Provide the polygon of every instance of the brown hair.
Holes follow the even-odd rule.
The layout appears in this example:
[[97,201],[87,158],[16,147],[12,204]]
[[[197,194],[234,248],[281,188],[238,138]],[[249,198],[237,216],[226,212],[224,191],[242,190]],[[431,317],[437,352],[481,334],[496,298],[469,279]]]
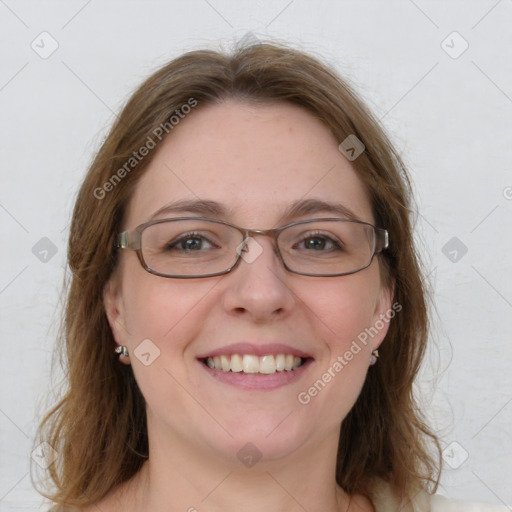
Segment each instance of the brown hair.
[[137,472],[148,455],[145,403],[130,367],[119,363],[114,353],[115,343],[105,314],[102,292],[116,265],[115,236],[120,230],[123,216],[137,181],[151,161],[157,149],[151,149],[145,158],[133,162],[134,153],[151,141],[158,147],[157,127],[166,127],[165,132],[172,133],[170,117],[184,105],[218,103],[228,98],[259,102],[285,101],[300,106],[325,123],[340,142],[353,133],[367,148],[352,164],[367,188],[373,207],[376,223],[389,231],[391,245],[378,259],[388,286],[394,286],[394,299],[403,309],[391,320],[378,363],[369,372],[360,396],[341,426],[336,475],[337,482],[347,493],[360,493],[371,499],[376,479],[380,478],[391,484],[404,499],[410,499],[421,488],[434,492],[439,479],[440,453],[438,440],[423,421],[413,390],[413,384],[425,351],[428,321],[425,290],[412,236],[410,217],[411,187],[403,163],[376,120],[347,84],[328,66],[309,55],[281,44],[263,43],[237,49],[232,55],[207,50],[189,52],[170,62],[144,82],[132,96],[120,114],[89,169],[76,200],[69,239],[68,260],[72,272],[59,348],[67,371],[67,389],[63,397],[44,417],[39,427],[39,439],[49,443],[58,453],[58,459],[47,469],[53,488],[43,495],[59,505],[84,506],[98,501]]

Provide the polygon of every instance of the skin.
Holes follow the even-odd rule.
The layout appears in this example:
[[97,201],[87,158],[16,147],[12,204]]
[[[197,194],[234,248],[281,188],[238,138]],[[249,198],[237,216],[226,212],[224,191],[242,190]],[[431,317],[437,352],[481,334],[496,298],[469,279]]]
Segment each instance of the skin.
[[[127,346],[131,357],[121,361],[131,366],[147,404],[150,457],[140,472],[99,504],[101,510],[220,511],[372,510],[368,501],[360,496],[349,497],[336,484],[334,474],[340,424],[357,399],[368,370],[371,352],[383,342],[387,325],[305,406],[296,397],[315,382],[367,327],[371,327],[391,306],[391,291],[382,284],[377,256],[366,270],[342,277],[306,277],[287,272],[275,254],[270,237],[255,237],[263,252],[250,263],[244,261],[228,275],[196,279],[165,279],[144,271],[134,251],[121,251],[119,267],[104,291],[106,311],[117,344]],[[263,106],[229,100],[220,104],[204,106],[182,120],[159,150],[137,186],[126,215],[124,229],[134,229],[165,204],[176,199],[209,199],[224,204],[231,212],[222,219],[247,228],[266,229],[282,225],[281,217],[286,207],[296,200],[313,198],[343,203],[361,220],[374,223],[367,192],[347,159],[338,150],[339,143],[325,126],[301,108],[283,103]],[[313,355],[314,361],[300,379],[272,391],[241,390],[213,379],[196,359],[198,355],[234,342],[250,341],[287,343]],[[151,339],[161,355],[146,367],[133,353],[143,339]],[[245,467],[235,454],[250,441],[263,457],[251,468]],[[333,215],[317,213],[293,220]]]

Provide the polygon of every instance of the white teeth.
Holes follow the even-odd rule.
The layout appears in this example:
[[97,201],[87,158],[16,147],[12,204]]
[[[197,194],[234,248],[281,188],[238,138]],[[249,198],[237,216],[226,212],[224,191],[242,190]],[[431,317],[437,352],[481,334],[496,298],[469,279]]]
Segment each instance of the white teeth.
[[259,372],[265,374],[271,374],[276,372],[276,364],[275,359],[273,355],[268,355],[260,358],[259,365]]
[[242,361],[242,357],[239,355],[234,355],[231,357],[230,364],[230,368],[232,372],[240,372],[243,370]]
[[221,366],[222,370],[227,372],[228,371],[230,370],[230,361],[228,357],[224,355],[222,355],[221,357],[220,355],[221,362]]
[[205,360],[208,367],[226,372],[232,371],[233,372],[272,374],[278,371],[291,371],[300,367],[302,362],[300,357],[289,354],[266,355],[259,357],[255,355],[247,354],[241,355],[235,354],[231,356],[224,355],[209,357]]
[[259,359],[257,356],[251,355],[244,355],[243,358],[242,362],[243,368],[244,373],[258,373],[259,371]]

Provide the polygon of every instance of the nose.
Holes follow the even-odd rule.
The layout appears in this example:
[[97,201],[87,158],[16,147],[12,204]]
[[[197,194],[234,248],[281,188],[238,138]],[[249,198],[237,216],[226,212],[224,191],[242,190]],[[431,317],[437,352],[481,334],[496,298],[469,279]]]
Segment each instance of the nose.
[[231,315],[243,316],[255,322],[261,323],[283,318],[289,315],[295,305],[296,299],[289,285],[291,275],[284,267],[275,249],[274,242],[269,238],[258,236],[246,239],[244,250],[241,254],[241,260],[235,269],[230,273],[226,275],[226,286],[223,298],[223,305],[226,312]]

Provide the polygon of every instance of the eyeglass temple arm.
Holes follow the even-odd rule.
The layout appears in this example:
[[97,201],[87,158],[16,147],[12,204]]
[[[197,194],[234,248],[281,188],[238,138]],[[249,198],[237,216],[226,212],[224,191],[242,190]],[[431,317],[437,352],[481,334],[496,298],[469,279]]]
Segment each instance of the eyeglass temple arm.
[[376,228],[377,238],[376,249],[376,253],[378,253],[388,248],[389,246],[389,234],[387,230],[382,228]]
[[137,232],[133,233],[133,236],[129,231],[125,231],[118,234],[116,240],[115,247],[122,249],[129,249],[136,250],[140,249],[141,245],[140,238],[140,234]]

